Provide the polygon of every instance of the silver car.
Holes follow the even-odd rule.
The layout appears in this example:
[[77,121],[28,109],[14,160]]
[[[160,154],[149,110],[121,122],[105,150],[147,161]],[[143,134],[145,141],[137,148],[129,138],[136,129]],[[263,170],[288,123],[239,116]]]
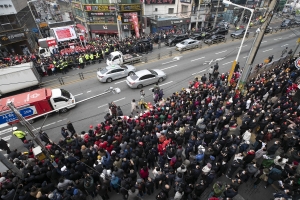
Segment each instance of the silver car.
[[187,39],[177,44],[176,45],[176,50],[180,51],[184,51],[189,49],[198,48],[200,44],[200,41],[195,40],[191,39]]
[[146,70],[141,70],[136,72],[132,75],[128,76],[126,82],[129,87],[134,88],[139,88],[139,89],[147,85],[153,84],[159,82],[161,82],[166,79],[166,75],[162,70],[156,69],[148,69],[150,70],[144,69]]
[[97,77],[100,82],[111,82],[114,80],[121,78],[126,77],[133,74],[136,70],[137,69],[133,66],[131,65],[127,65],[123,64],[125,65],[113,65],[102,68],[97,72]]

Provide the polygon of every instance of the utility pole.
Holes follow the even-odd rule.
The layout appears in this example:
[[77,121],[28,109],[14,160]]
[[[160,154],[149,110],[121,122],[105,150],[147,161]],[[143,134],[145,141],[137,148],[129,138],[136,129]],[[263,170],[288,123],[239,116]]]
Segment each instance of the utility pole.
[[33,139],[36,143],[38,145],[42,148],[42,151],[44,154],[49,160],[50,161],[52,161],[52,159],[49,153],[46,149],[42,142],[40,141],[39,137],[35,134],[33,132],[29,126],[29,123],[27,121],[20,113],[16,108],[12,102],[7,103],[7,105],[16,116],[20,122],[27,130],[29,134]]
[[24,178],[24,174],[10,161],[1,153],[0,154],[0,162],[5,165],[8,169],[15,173],[17,177],[18,176],[21,179],[23,180]]
[[[220,0],[218,0],[217,8],[214,20],[213,28],[215,28],[217,20],[219,7],[220,3]],[[213,5],[214,4],[210,5],[213,6]]]
[[121,33],[122,35],[120,24],[122,23],[121,18],[119,15],[119,0],[114,0],[115,2],[114,1],[115,5],[115,14],[117,21],[118,37],[119,41],[123,40],[122,39]]
[[196,30],[198,30],[198,23],[200,12],[200,0],[199,0],[198,5],[197,12],[196,25]]
[[244,86],[252,69],[252,65],[253,63],[259,48],[262,40],[263,40],[264,35],[266,27],[268,26],[272,19],[274,11],[278,3],[278,0],[272,0],[269,6],[269,10],[265,18],[265,22],[261,25],[261,30],[258,34],[250,52],[246,62],[245,68],[244,68],[240,79],[238,85],[239,89],[243,89]]

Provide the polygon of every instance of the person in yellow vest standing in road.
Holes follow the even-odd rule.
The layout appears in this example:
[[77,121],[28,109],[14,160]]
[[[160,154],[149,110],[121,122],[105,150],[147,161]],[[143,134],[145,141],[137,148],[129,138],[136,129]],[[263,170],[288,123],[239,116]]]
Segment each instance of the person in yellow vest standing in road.
[[13,127],[13,135],[14,135],[21,140],[22,140],[23,144],[26,139],[26,133],[25,133],[22,131],[17,129],[19,128],[15,127],[17,126]]

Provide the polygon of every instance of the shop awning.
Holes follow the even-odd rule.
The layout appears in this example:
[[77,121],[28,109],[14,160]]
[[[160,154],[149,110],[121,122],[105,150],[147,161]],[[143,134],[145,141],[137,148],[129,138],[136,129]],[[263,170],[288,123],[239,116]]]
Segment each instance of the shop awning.
[[95,33],[108,34],[117,34],[118,32],[119,31],[111,30],[95,30],[90,32]]
[[85,26],[84,26],[81,24],[76,24],[76,27],[82,31],[83,32],[87,32]]

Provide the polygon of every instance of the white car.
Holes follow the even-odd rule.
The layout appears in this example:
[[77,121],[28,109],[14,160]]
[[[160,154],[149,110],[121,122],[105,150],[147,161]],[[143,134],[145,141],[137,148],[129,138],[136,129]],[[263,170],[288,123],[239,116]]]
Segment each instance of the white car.
[[130,76],[128,76],[126,82],[129,87],[134,88],[138,88],[140,89],[145,86],[148,85],[161,82],[166,79],[166,75],[162,70],[156,69],[144,69],[146,70],[141,70],[134,73]]
[[131,65],[127,65],[123,64],[124,65],[113,65],[102,68],[97,72],[97,77],[100,82],[111,82],[114,80],[132,75],[133,75],[136,70],[136,68],[135,67]]
[[180,51],[184,51],[189,49],[198,48],[200,45],[200,41],[191,39],[187,39],[177,44],[176,45],[176,50]]

